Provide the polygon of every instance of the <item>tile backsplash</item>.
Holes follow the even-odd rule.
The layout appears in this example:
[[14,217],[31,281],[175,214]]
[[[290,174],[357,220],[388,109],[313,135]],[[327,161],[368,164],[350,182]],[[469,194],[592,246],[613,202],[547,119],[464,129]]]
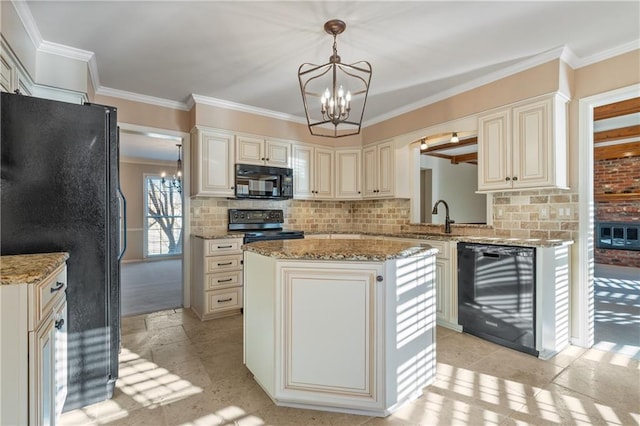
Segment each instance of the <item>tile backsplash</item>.
[[[213,235],[226,233],[228,224],[228,208],[282,209],[285,213],[285,228],[303,230],[307,232],[355,232],[388,233],[392,234],[406,232],[442,232],[443,225],[422,225],[410,224],[410,199],[397,199],[342,201],[291,200],[283,201],[267,201],[229,200],[217,198],[196,197],[191,200],[191,233],[201,235]],[[578,193],[573,191],[551,189],[493,193],[493,226],[463,225],[453,225],[453,232],[461,234],[524,238],[557,239],[577,239],[578,225]]]

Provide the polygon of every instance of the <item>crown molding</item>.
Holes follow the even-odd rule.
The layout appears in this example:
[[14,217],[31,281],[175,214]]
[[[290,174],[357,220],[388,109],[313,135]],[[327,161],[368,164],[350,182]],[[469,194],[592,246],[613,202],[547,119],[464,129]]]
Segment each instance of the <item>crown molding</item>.
[[94,52],[84,50],[60,44],[43,40],[38,47],[38,51],[52,54],[76,60],[87,62],[93,57],[95,56]]
[[603,51],[588,57],[580,58],[576,61],[576,66],[572,67],[576,69],[609,59],[632,51],[640,49],[640,38],[631,42],[618,46],[614,48]]
[[297,123],[306,124],[306,119],[292,115],[275,111],[251,106],[215,98],[208,97],[192,93],[191,98],[194,104],[200,104],[228,109],[236,111],[248,113]]
[[25,1],[19,1],[11,0],[11,3],[23,25],[25,30],[31,41],[36,50],[41,44],[43,40],[40,32],[36,24],[32,14],[29,7]]
[[185,111],[189,111],[190,108],[184,103],[166,99],[130,92],[101,86],[96,90],[96,94],[99,95],[112,97],[159,106],[162,107],[176,109]]

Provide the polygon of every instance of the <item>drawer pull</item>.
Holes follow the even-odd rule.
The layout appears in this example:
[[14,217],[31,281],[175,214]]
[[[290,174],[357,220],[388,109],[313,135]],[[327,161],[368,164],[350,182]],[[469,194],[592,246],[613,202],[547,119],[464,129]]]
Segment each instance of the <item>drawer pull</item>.
[[229,279],[217,280],[218,283],[226,282],[229,282],[233,280],[233,278],[227,278]]
[[64,319],[60,319],[60,320],[55,321],[55,328],[59,330],[63,327],[64,323]]
[[233,264],[233,262],[228,262],[226,263],[219,263],[216,265],[221,266],[228,266]]
[[234,247],[231,245],[227,245],[225,246],[217,246],[218,249],[223,249],[230,248]]
[[217,302],[220,303],[231,301],[234,299],[232,298],[228,298],[226,299],[218,299]]
[[51,288],[50,289],[51,293],[53,293],[60,290],[64,287],[64,283],[62,282],[56,282],[56,286]]

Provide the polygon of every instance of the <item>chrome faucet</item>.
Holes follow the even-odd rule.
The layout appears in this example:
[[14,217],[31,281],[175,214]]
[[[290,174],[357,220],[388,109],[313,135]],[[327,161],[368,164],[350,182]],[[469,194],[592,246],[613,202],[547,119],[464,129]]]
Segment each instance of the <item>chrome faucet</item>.
[[451,224],[456,222],[454,220],[450,220],[449,211],[449,207],[445,200],[438,200],[435,204],[433,210],[432,209],[432,214],[438,214],[438,204],[443,203],[445,207],[446,212],[445,223],[445,233],[451,233]]

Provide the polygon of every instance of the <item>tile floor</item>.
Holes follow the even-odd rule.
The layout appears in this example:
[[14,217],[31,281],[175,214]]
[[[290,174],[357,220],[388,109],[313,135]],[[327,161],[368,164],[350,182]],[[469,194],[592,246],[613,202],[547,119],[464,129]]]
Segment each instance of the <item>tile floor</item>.
[[236,316],[201,323],[191,311],[179,309],[123,318],[123,349],[121,354],[120,377],[113,399],[62,414],[61,425],[99,424],[120,425],[438,425],[493,425],[589,424],[640,425],[640,362],[625,355],[570,347],[549,361],[543,361],[471,336],[437,327],[437,381],[425,389],[425,395],[386,418],[381,418],[277,407],[253,380],[251,374],[242,364],[242,317]]

